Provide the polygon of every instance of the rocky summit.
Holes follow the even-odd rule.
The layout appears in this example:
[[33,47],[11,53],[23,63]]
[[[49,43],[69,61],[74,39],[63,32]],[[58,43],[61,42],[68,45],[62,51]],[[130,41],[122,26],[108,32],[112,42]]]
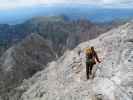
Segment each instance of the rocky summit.
[[[39,72],[38,72],[32,77],[28,79],[23,81],[23,82],[19,87],[15,88],[16,92],[17,93],[13,95],[9,98],[12,100],[133,100],[133,22],[128,23],[110,31],[104,34],[93,40],[82,43],[76,47],[76,48],[71,51],[66,51],[65,54],[56,61],[49,63],[45,69]],[[96,64],[93,69],[93,74],[91,79],[90,80],[86,80],[85,68],[85,61],[84,48],[88,47],[93,45],[94,46],[102,62],[100,64]],[[81,52],[79,55],[79,51]]]
[[[133,100],[133,22],[130,22],[126,24],[119,27],[99,36],[98,38],[79,44],[76,48],[70,51],[66,51],[63,56],[58,59],[57,61],[53,61],[46,66],[44,70],[38,72],[31,77],[31,78],[23,80],[23,83],[15,88],[13,88],[14,92],[13,93],[11,88],[10,90],[10,94],[8,94],[8,99],[6,99],[6,97],[3,99],[1,95],[1,100],[129,100]],[[85,58],[84,49],[84,48],[94,46],[100,58],[101,62],[100,64],[96,64],[93,69],[93,74],[89,80],[86,80]],[[4,70],[8,72],[9,71],[13,69],[11,68],[13,68],[17,69],[21,67],[17,67],[7,66],[2,69]],[[8,62],[12,62],[14,64],[11,58],[1,66],[8,65]],[[32,59],[33,63],[29,65],[31,67],[35,66],[34,65],[34,64],[37,60]],[[9,51],[5,52],[8,54],[1,58],[1,60],[6,57],[8,58],[10,53],[8,53]],[[25,58],[27,62],[31,58],[28,56]],[[18,59],[20,60],[22,55],[19,55]],[[21,64],[17,66],[21,66],[23,64]],[[19,76],[20,75],[22,73],[18,73]],[[30,47],[29,49],[26,50],[30,50]],[[31,42],[34,43],[34,41]],[[40,64],[43,65],[43,63]],[[29,66],[25,67],[26,68]]]

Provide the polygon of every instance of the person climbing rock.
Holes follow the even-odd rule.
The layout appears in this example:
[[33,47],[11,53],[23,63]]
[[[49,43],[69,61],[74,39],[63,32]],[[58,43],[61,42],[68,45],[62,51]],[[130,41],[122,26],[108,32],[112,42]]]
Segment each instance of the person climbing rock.
[[100,61],[96,52],[97,51],[95,51],[93,46],[89,47],[91,48],[87,48],[85,49],[86,57],[86,75],[88,80],[89,78],[89,77],[92,73],[93,66],[96,64],[96,61],[100,63],[102,61]]

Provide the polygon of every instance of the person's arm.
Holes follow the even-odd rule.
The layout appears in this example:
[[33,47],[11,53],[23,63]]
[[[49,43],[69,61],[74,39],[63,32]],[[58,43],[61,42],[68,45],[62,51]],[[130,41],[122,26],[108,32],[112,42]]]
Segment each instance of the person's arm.
[[98,57],[97,53],[95,51],[95,57],[98,63],[99,62],[100,63],[101,62]]

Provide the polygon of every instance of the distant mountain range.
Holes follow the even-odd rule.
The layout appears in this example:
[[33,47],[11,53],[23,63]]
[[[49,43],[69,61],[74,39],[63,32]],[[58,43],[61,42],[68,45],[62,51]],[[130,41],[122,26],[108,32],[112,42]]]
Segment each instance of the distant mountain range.
[[92,21],[93,22],[109,22],[113,20],[125,20],[132,19],[133,15],[133,9],[115,8],[111,9],[107,8],[103,8],[97,7],[86,5],[40,5],[38,6],[29,7],[25,8],[21,8],[8,10],[0,10],[0,23],[3,24],[16,24],[21,23],[31,18],[38,16],[58,16],[62,15],[66,16],[69,20],[76,20],[81,18],[85,18]]
[[[35,17],[28,20],[20,24],[12,25],[4,24],[0,24],[0,47],[2,47],[2,51],[4,46],[5,50],[7,48],[14,44],[18,43],[20,41],[28,35],[32,33],[37,33],[44,37],[46,39],[50,40],[53,48],[59,57],[60,56],[63,54],[66,49],[71,49],[75,47],[77,45],[82,42],[96,37],[102,33],[103,33],[113,28],[114,27],[119,26],[120,23],[116,23],[114,24],[110,23],[102,24],[96,24],[92,22],[85,19],[80,19],[75,21],[69,20],[68,21],[67,17],[62,15],[63,16],[54,16],[48,17],[44,16],[40,17]],[[3,51],[2,52],[3,54]]]

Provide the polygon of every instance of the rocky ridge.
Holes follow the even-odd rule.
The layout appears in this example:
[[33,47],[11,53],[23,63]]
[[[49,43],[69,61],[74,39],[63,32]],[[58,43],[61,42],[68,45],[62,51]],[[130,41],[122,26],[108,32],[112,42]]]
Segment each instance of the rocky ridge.
[[69,20],[64,16],[39,16],[30,19],[20,24],[12,25],[4,24],[0,24],[0,57],[3,53],[3,49],[6,50],[15,44],[21,41],[22,40],[31,33],[35,33],[39,34],[52,43],[52,47],[59,57],[63,55],[65,51],[65,50],[74,48],[80,43],[84,41],[89,40],[95,38],[101,34],[113,28],[113,26],[116,27],[120,25],[121,24],[114,24],[110,23],[106,24],[102,23],[100,25],[92,22],[86,19],[73,20]]
[[[130,22],[126,24],[110,31],[104,34],[93,40],[82,43],[76,47],[76,48],[71,51],[64,52],[66,53],[56,61],[49,63],[45,69],[41,71],[36,73],[35,75],[28,79],[23,80],[23,82],[21,85],[14,89],[15,92],[8,95],[9,96],[9,100],[132,100],[133,98],[133,83],[132,85],[133,79],[133,65],[133,33],[132,35],[133,29],[133,22]],[[88,47],[93,45],[96,49],[96,50],[102,61],[102,63],[95,65],[93,71],[93,75],[91,79],[90,80],[86,80],[85,69],[85,61],[84,48]],[[1,100],[8,100],[5,98],[1,98]],[[30,65],[31,68],[34,65]],[[81,52],[79,55],[79,51]]]
[[[16,88],[17,93],[20,93],[20,91],[23,91],[19,99],[20,100],[132,100],[133,98],[133,83],[132,85],[133,79],[133,65],[133,33],[132,35],[133,29],[133,22],[130,22],[126,24],[110,31],[104,34],[93,40],[80,44],[78,47],[71,51],[67,51],[61,58],[48,64],[48,66],[45,70],[41,71],[36,74],[31,78],[27,80],[24,80],[23,84],[20,87]],[[98,53],[102,60],[102,63],[96,65],[93,70],[93,74],[92,79],[88,80],[85,79],[85,56],[83,50],[85,48],[90,46],[93,45]],[[81,52],[79,56],[79,51],[81,51]]]
[[53,50],[49,41],[44,39],[44,38],[37,34],[33,33],[31,34],[19,43],[10,48],[4,53],[0,59],[0,96],[6,100],[10,98],[11,93],[14,89],[16,87],[20,84],[21,84],[22,80],[26,79],[30,77],[36,73],[36,72],[40,70],[45,69],[47,63],[51,61],[56,58],[56,56]]

